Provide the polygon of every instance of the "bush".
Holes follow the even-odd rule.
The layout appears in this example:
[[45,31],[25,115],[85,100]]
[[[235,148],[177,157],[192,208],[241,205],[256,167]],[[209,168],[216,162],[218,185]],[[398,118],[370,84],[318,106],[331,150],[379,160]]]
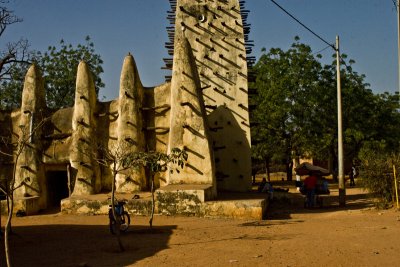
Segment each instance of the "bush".
[[378,207],[387,208],[392,205],[394,191],[393,164],[394,164],[398,170],[400,166],[400,155],[387,152],[381,144],[377,144],[362,149],[359,155],[361,164],[360,167],[360,178],[361,184],[372,196],[376,198]]

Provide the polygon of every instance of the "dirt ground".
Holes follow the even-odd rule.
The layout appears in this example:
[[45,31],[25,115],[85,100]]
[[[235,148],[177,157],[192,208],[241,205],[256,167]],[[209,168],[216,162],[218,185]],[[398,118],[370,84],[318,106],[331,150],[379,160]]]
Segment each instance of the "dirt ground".
[[[225,219],[156,216],[154,222],[154,231],[149,230],[147,217],[132,217],[132,224],[128,232],[121,237],[127,251],[118,253],[116,239],[108,231],[108,220],[106,216],[76,216],[53,214],[14,218],[11,241],[14,266],[202,266],[400,266],[400,213],[395,210],[375,210],[363,191],[357,188],[347,189],[347,204],[345,208],[339,208],[337,204],[337,190],[331,189],[330,204],[322,208],[304,209],[302,196],[297,193],[295,188],[290,188],[290,192],[281,194],[279,199],[274,201],[268,213],[268,219],[261,221],[245,221]],[[2,240],[0,266],[5,266],[3,238]],[[6,222],[3,216],[2,225]]]

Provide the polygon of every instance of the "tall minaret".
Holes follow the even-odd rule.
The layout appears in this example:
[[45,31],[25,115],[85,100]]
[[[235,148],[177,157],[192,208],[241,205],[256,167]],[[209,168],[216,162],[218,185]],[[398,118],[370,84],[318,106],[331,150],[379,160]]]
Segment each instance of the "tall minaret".
[[[124,60],[120,78],[120,82],[118,120],[117,137],[118,135],[117,149],[129,150],[132,152],[144,151],[145,147],[145,140],[143,128],[144,127],[141,109],[142,107],[144,95],[143,88],[133,56],[129,53]],[[118,192],[131,192],[138,191],[145,188],[146,182],[144,170],[142,166],[137,168],[133,168],[117,175],[116,180],[116,187]]]
[[15,191],[15,197],[41,196],[42,203],[40,203],[41,206],[45,205],[46,196],[46,192],[40,192],[43,187],[44,179],[44,170],[41,161],[41,141],[42,127],[45,117],[45,95],[43,79],[39,69],[36,65],[32,65],[26,74],[22,96],[21,110],[19,122],[19,143],[23,148],[16,163],[15,186],[23,185]]
[[96,128],[96,122],[94,115],[97,101],[93,79],[86,62],[81,61],[78,66],[77,74],[75,98],[75,102],[72,121],[72,142],[70,150],[70,160],[71,166],[75,175],[75,183],[73,191],[73,195],[87,195],[97,193],[101,190],[101,183],[99,166],[96,160],[97,155]]
[[192,50],[188,41],[183,35],[176,39],[173,72],[171,84],[171,106],[170,117],[169,154],[174,147],[187,150],[189,156],[185,168],[179,172],[168,173],[167,180],[168,184],[195,184],[212,185],[214,197],[216,193],[215,172],[213,154],[210,142],[208,126],[206,120],[206,114],[200,87],[200,81],[198,75],[197,68],[192,54]]
[[[170,0],[172,8],[175,12],[174,17],[171,13],[168,18],[175,23],[174,29],[169,29],[169,34],[174,36],[173,47],[168,53],[176,55],[176,50],[181,36],[185,36],[188,40],[194,55],[200,79],[202,92],[207,113],[207,119],[214,152],[218,189],[238,191],[245,191],[251,188],[251,148],[248,96],[248,62],[247,53],[251,50],[246,44],[249,29],[248,24],[244,25],[248,10],[243,10],[243,1],[233,0],[216,1],[200,0],[196,1],[190,0]],[[171,62],[166,59],[167,67],[171,67]],[[171,48],[171,42],[166,47]]]

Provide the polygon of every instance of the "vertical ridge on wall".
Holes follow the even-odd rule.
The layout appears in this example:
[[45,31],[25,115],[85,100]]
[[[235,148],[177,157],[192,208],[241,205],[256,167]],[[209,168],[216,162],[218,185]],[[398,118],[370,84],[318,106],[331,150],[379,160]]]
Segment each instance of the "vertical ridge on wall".
[[16,180],[15,184],[20,187],[16,190],[15,195],[19,197],[40,196],[41,192],[40,188],[41,188],[44,182],[44,171],[40,161],[40,155],[42,146],[40,140],[42,133],[42,127],[37,127],[44,118],[43,116],[46,108],[45,99],[44,82],[40,70],[36,65],[32,65],[28,70],[25,78],[22,96],[21,109],[19,121],[19,145],[23,145],[23,149],[20,154],[18,162],[16,162],[16,172],[15,176]]
[[70,151],[70,163],[76,178],[73,193],[73,195],[88,195],[98,193],[101,188],[101,183],[98,163],[97,163],[95,159],[97,151],[96,122],[94,115],[97,101],[93,79],[86,62],[81,61],[78,66],[76,84],[75,101],[72,122],[72,141]]
[[246,21],[248,13],[244,8],[244,1],[232,0],[218,0],[213,1],[199,0],[195,1],[185,0],[176,1],[175,36],[174,44],[176,45],[178,36],[183,36],[187,38],[192,48],[201,82],[201,88],[207,113],[207,119],[214,151],[218,188],[224,190],[245,191],[251,188],[250,129],[248,103],[248,66],[252,61],[246,56],[252,52],[252,44],[248,37],[250,26]]
[[[144,90],[139,75],[136,64],[132,55],[128,54],[125,58],[121,72],[120,82],[117,135],[118,135],[118,146],[114,149],[123,150],[128,150],[132,152],[137,152],[144,151],[145,147],[145,138],[143,130],[144,125],[141,108],[143,104],[144,94]],[[133,168],[122,173],[117,174],[116,181],[116,187],[118,192],[130,192],[139,191],[145,187],[146,183],[144,176],[144,168],[141,166],[137,168]]]
[[200,81],[190,45],[188,41],[184,36],[176,37],[175,48],[175,52],[171,85],[171,97],[170,130],[168,146],[169,154],[174,147],[187,150],[189,156],[186,165],[180,172],[167,173],[167,178],[168,184],[195,184],[212,185],[215,193],[216,192],[214,164],[213,157],[206,119],[206,114],[200,88]]

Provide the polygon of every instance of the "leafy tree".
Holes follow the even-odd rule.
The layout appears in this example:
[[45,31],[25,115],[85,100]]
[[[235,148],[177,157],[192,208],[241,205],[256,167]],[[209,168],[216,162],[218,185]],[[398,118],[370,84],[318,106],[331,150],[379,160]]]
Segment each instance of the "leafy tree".
[[[398,153],[400,148],[399,145],[400,136],[399,127],[400,123],[399,102],[399,95],[397,94],[393,95],[386,92],[385,93],[376,95],[374,106],[373,114],[374,124],[376,127],[373,133],[375,134],[370,138],[371,139],[385,142],[387,145],[388,152],[393,153]],[[366,125],[367,131],[372,129]]]
[[183,169],[188,158],[187,152],[178,148],[172,148],[170,154],[166,154],[161,152],[154,151],[146,152],[137,152],[134,156],[139,164],[145,167],[149,170],[150,174],[150,188],[152,196],[152,208],[151,215],[149,221],[150,228],[152,228],[152,224],[154,215],[155,206],[155,202],[154,189],[155,191],[154,182],[154,178],[157,173],[165,172],[169,169],[170,172],[176,171],[179,172],[179,168]]
[[[99,54],[95,53],[94,45],[88,35],[85,40],[85,44],[79,44],[75,47],[70,44],[66,44],[63,39],[60,42],[60,47],[53,46],[49,46],[47,52],[34,52],[32,58],[42,70],[45,82],[46,98],[48,108],[56,109],[69,106],[73,106],[77,71],[77,66],[81,60],[86,61],[90,68],[94,78],[96,94],[104,85],[99,75],[103,72],[102,64],[103,62]],[[29,66],[19,64],[10,69],[10,80],[3,80],[0,91],[0,107],[7,108],[16,108],[20,106],[24,76]]]
[[[369,88],[369,84],[365,83],[365,75],[358,74],[352,67],[355,61],[351,60],[346,62],[346,55],[342,55],[342,60],[341,64],[345,66],[341,70],[343,128],[345,160],[351,162],[358,157],[360,151],[366,142],[373,140],[382,141],[391,139],[390,143],[395,147],[399,136],[398,131],[395,130],[398,124],[399,114],[397,110],[398,100],[398,96],[386,93],[381,95],[375,95]],[[308,117],[308,131],[304,131],[305,140],[309,140],[311,142],[306,142],[308,154],[315,159],[329,159],[331,170],[336,178],[336,173],[333,167],[337,165],[337,101],[336,60],[330,65],[325,65],[321,70],[318,81],[318,86],[314,87],[310,93],[308,99],[313,104],[308,106],[309,112],[313,115]],[[387,129],[387,133],[385,133],[384,129]]]
[[102,64],[103,62],[99,54],[95,53],[94,45],[89,36],[87,36],[85,45],[79,44],[75,47],[70,44],[65,44],[64,40],[60,40],[60,48],[53,46],[48,47],[48,50],[44,53],[37,52],[36,59],[44,74],[46,90],[46,98],[47,106],[51,108],[60,108],[66,106],[73,106],[77,72],[77,68],[80,61],[83,60],[87,63],[94,77],[96,95],[101,87],[105,87],[99,75],[103,72]]
[[267,165],[273,162],[280,162],[286,165],[288,181],[292,179],[292,162],[293,156],[306,154],[303,145],[306,141],[304,131],[308,116],[313,115],[308,113],[306,108],[310,105],[308,98],[309,92],[312,91],[316,84],[321,66],[312,53],[311,48],[305,44],[299,43],[297,37],[289,50],[285,51],[278,48],[273,48],[267,53],[262,55],[257,63],[254,67],[256,74],[256,81],[254,85],[257,90],[257,94],[254,100],[257,105],[254,111],[252,120],[258,122],[253,131],[253,139],[258,143],[253,148],[253,157],[264,159]]
[[[365,142],[372,140],[390,140],[391,144],[397,147],[396,143],[400,134],[394,129],[398,127],[399,114],[397,110],[398,104],[398,95],[391,95],[387,93],[379,95],[375,95],[369,88],[369,84],[365,83],[365,75],[361,75],[354,71],[352,65],[356,62],[352,60],[345,62],[346,55],[342,55],[342,63],[345,67],[341,71],[343,128],[344,140],[345,160],[350,162],[357,157]],[[308,144],[309,154],[315,158],[331,160],[331,166],[335,165],[337,161],[337,107],[336,60],[330,65],[325,65],[321,71],[318,82],[318,85],[310,95],[311,100],[314,104],[312,114],[309,118],[310,131],[306,138],[313,141]]]
[[[306,133],[306,138],[313,141],[307,143],[308,152],[311,157],[319,159],[329,159],[330,163],[331,171],[333,171],[333,166],[337,164],[337,93],[336,60],[330,65],[326,65],[321,69],[319,77],[317,81],[318,85],[314,89],[309,95],[309,101],[314,104],[310,106],[310,114],[307,125],[309,130]],[[346,70],[341,70],[342,98],[343,123],[344,133],[359,133],[358,125],[353,125],[354,117],[360,114],[361,120],[365,119],[365,115],[361,110],[369,110],[363,108],[366,97],[370,96],[365,88],[365,85],[361,82],[364,77],[359,77],[355,74],[350,75]],[[359,101],[352,103],[355,99],[352,99],[355,92]],[[349,125],[357,127],[352,130],[348,129]],[[350,79],[351,78],[355,79],[357,83]],[[355,109],[360,109],[356,114]],[[351,142],[350,138],[344,139]],[[346,145],[346,150],[348,153],[348,148]]]
[[[154,184],[154,178],[157,173],[164,172],[168,170],[172,172],[175,171],[179,172],[178,168],[184,168],[186,162],[188,158],[187,152],[178,148],[172,148],[170,154],[155,151],[145,152],[138,152],[132,151],[131,146],[128,142],[117,145],[111,149],[107,148],[100,148],[100,150],[103,158],[96,160],[105,167],[111,164],[113,176],[112,191],[112,208],[114,214],[114,207],[115,185],[117,174],[129,168],[136,168],[142,166],[148,169],[150,176],[152,200],[152,205],[151,216],[149,222],[151,229],[153,220],[155,207]],[[119,235],[120,220],[116,220],[117,235],[118,241],[121,251],[124,251]],[[112,215],[116,218],[115,214]]]
[[[269,52],[262,55],[254,68],[256,75],[256,82],[250,86],[257,88],[257,95],[249,101],[257,105],[251,116],[256,125],[252,129],[252,139],[255,143],[252,148],[253,158],[265,161],[267,166],[271,163],[284,162],[287,167],[288,179],[291,179],[291,163],[293,158],[304,157],[311,157],[315,159],[330,159],[332,170],[337,163],[337,101],[336,60],[331,64],[321,66],[319,55],[315,56],[308,45],[299,43],[299,39],[295,37],[295,42],[287,51],[277,48],[272,48]],[[400,117],[398,109],[398,95],[392,95],[388,93],[374,95],[365,81],[365,75],[361,75],[353,69],[354,60],[346,60],[346,55],[342,55],[341,70],[343,125],[344,138],[345,160],[350,161],[357,156],[365,143],[373,140],[386,142],[394,150],[398,150],[400,135],[398,129]]]

